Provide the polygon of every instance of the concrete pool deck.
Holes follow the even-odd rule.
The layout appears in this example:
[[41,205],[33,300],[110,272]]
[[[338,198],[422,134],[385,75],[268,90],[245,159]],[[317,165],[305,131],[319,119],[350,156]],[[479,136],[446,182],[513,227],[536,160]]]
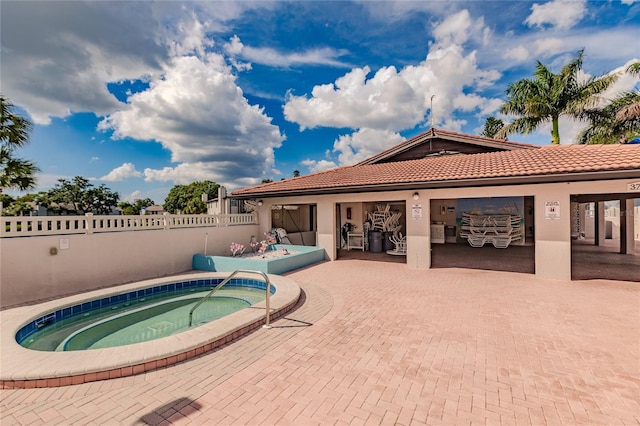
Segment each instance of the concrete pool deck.
[[415,270],[401,264],[354,260],[321,263],[286,275],[303,289],[303,296],[297,306],[269,330],[259,329],[235,342],[201,356],[170,367],[128,377],[57,388],[0,390],[0,423],[4,426],[18,424],[283,424],[302,425],[325,424],[530,424],[640,424],[640,286],[636,283],[600,280],[586,281],[541,280],[527,274],[458,269]]

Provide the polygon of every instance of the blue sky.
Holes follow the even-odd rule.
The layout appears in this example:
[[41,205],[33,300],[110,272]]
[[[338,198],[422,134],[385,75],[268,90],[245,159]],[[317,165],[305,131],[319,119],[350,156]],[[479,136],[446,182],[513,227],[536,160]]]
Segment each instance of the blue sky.
[[[640,55],[640,1],[556,1],[548,2],[510,1],[409,1],[187,2],[113,2],[1,1],[1,92],[35,123],[30,145],[18,152],[21,157],[35,161],[41,169],[38,190],[49,190],[59,178],[88,177],[96,185],[104,183],[128,201],[148,197],[161,204],[173,185],[211,179],[232,189],[259,184],[265,178],[280,180],[298,170],[303,174],[352,164],[428,129],[433,115],[434,127],[477,135],[490,114],[508,120],[497,113],[509,83],[532,75],[537,59],[556,70],[585,48],[584,71],[589,76],[622,70]],[[549,126],[529,135],[512,135],[509,140],[540,144],[549,144]],[[563,143],[570,143],[583,125],[567,120],[560,121]],[[638,80],[623,74],[607,97],[638,85]]]

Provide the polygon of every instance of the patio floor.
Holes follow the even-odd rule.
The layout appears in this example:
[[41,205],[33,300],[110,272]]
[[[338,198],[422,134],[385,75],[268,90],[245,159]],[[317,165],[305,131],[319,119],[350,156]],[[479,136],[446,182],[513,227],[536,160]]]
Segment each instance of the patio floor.
[[0,391],[0,423],[4,426],[19,424],[204,424],[303,425],[326,424],[388,424],[411,425],[436,424],[640,424],[640,287],[637,283],[599,280],[585,281],[540,280],[529,274],[459,269],[414,270],[403,264],[358,260],[319,263],[289,274],[305,290],[297,308],[276,322],[273,329],[260,329],[231,344],[181,364],[135,376],[65,387]]

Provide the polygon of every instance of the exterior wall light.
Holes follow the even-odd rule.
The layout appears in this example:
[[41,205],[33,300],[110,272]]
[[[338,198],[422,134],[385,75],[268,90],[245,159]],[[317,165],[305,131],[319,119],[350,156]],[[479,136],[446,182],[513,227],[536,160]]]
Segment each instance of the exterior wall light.
[[413,199],[415,200],[419,200],[419,194],[418,192],[414,192],[413,195]]
[[257,204],[257,205],[261,207],[263,205],[263,201],[261,200],[259,200]]

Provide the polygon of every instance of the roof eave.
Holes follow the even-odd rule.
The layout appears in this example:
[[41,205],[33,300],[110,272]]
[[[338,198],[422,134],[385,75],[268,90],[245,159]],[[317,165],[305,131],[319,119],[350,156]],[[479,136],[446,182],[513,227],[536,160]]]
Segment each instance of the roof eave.
[[356,185],[340,187],[334,187],[286,190],[248,193],[235,195],[232,193],[229,198],[242,200],[247,199],[301,196],[371,192],[429,189],[498,186],[549,183],[628,179],[638,177],[639,169],[631,169],[629,170],[615,170],[575,173],[568,173],[537,175],[492,177],[490,178],[462,179],[439,181],[421,181],[364,185]]

